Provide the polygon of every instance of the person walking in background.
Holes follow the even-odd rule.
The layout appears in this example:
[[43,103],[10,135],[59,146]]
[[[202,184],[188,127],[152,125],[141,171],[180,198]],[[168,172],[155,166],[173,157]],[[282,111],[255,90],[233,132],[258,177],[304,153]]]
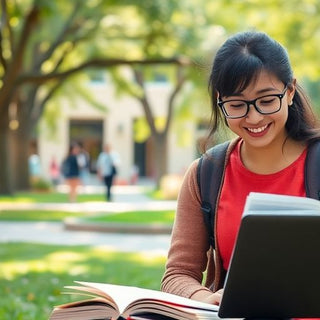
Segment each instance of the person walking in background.
[[111,189],[114,182],[114,179],[117,174],[118,168],[120,161],[119,162],[119,157],[116,152],[112,152],[110,144],[105,144],[104,149],[100,154],[98,157],[97,164],[97,170],[98,178],[103,181],[106,187],[106,200],[108,201],[112,201]]
[[80,184],[80,170],[77,157],[79,153],[80,149],[78,144],[71,144],[69,148],[69,151],[67,156],[63,162],[62,167],[62,172],[66,180],[66,182],[69,187],[69,201],[72,202],[76,202],[77,198],[77,189]]
[[34,183],[38,181],[41,177],[42,170],[41,168],[41,164],[39,155],[35,153],[34,153],[32,154],[31,154],[28,160],[29,171],[31,182]]
[[88,181],[89,177],[90,157],[88,152],[85,149],[82,142],[79,142],[79,152],[77,157],[79,166],[80,174],[80,179],[83,185],[84,184],[85,185]]
[[54,186],[56,187],[58,185],[60,176],[60,171],[58,163],[55,157],[56,156],[52,156],[50,164],[50,169],[49,167],[51,181]]

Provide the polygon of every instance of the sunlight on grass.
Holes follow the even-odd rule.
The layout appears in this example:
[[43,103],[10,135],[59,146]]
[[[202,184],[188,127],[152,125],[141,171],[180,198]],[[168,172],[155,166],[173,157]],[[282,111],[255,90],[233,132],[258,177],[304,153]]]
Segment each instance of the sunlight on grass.
[[161,189],[155,189],[153,190],[149,190],[146,194],[151,198],[155,200],[164,200],[165,198],[163,193]]
[[[66,193],[54,192],[18,192],[12,196],[8,196],[0,195],[0,203],[32,203],[36,202],[41,203],[68,203],[68,196]],[[105,201],[104,194],[79,194],[77,198],[77,202],[98,201]]]
[[173,221],[174,221],[175,211],[171,210],[164,210],[160,211],[132,211],[114,214],[101,214],[94,216],[86,217],[81,220],[92,222],[117,222],[122,223],[120,222],[129,223],[127,222],[134,223],[160,223],[172,225]]
[[126,253],[107,250],[102,247],[78,246],[74,247],[45,245],[22,243],[3,243],[0,248],[0,259],[1,263],[0,274],[0,288],[3,293],[0,302],[0,320],[10,320],[14,319],[23,320],[35,319],[40,320],[47,320],[53,306],[71,301],[74,297],[62,294],[65,285],[73,285],[75,280],[82,281],[103,282],[127,285],[139,286],[152,289],[159,289],[161,279],[164,269],[166,257],[162,255],[138,253]]
[[172,225],[174,220],[175,211],[171,210],[155,211],[132,211],[112,214],[108,213],[93,214],[89,212],[69,212],[54,210],[0,210],[0,221],[62,221],[67,218],[80,218],[83,222],[102,223],[107,223],[111,222],[120,223],[154,223],[152,224],[158,223]]
[[[73,251],[61,251],[53,253],[38,259],[33,259],[28,261],[28,264],[24,260],[19,262],[19,258],[6,262],[2,263],[1,267],[4,278],[12,280],[17,276],[23,275],[27,273],[31,270],[34,272],[46,272],[44,271],[56,272],[58,273],[64,270],[70,270],[74,264],[83,261],[83,255]],[[87,268],[82,271],[87,272]]]
[[0,220],[11,221],[61,221],[68,217],[82,217],[86,215],[86,213],[80,212],[67,212],[54,210],[0,210]]
[[[69,270],[70,274],[77,274],[86,273],[90,270],[88,265],[81,265],[81,263],[85,263],[89,258],[93,259],[93,258],[101,256],[112,261],[118,254],[113,251],[106,251],[106,249],[100,248],[92,248],[89,253],[87,252],[84,254],[80,252],[75,252],[72,247],[70,250],[59,251],[51,253],[38,259],[32,259],[27,262],[23,260],[19,262],[19,258],[7,262],[1,263],[1,276],[9,280],[13,280],[15,277],[25,275],[31,270],[39,273],[48,271],[58,273],[66,271],[64,270]],[[143,260],[143,264],[151,266],[163,262],[163,257],[156,256],[145,253],[139,253],[133,254],[131,253],[127,258],[128,262],[140,264]]]
[[31,197],[26,197],[4,196],[0,196],[0,202],[3,203],[21,202],[31,203],[36,202],[36,200],[29,198]]

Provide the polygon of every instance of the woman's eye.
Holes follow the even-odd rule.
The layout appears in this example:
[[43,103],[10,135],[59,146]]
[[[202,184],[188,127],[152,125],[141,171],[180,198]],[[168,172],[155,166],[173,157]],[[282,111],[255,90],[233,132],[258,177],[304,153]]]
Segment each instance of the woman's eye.
[[270,97],[266,98],[259,100],[259,104],[266,105],[268,105],[273,104],[276,100],[276,98],[274,97]]
[[229,107],[234,108],[241,108],[246,106],[246,104],[242,102],[231,102],[229,105]]

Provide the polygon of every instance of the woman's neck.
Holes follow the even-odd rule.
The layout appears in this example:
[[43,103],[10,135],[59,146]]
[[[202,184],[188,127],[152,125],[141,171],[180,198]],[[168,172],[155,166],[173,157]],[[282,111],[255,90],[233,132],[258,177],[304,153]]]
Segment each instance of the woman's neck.
[[271,174],[282,170],[287,167],[295,161],[296,161],[301,154],[304,150],[306,146],[304,143],[293,140],[289,138],[280,143],[271,144],[267,147],[260,148],[252,147],[243,141],[240,150],[240,154],[242,162],[247,169],[253,172],[260,174]]

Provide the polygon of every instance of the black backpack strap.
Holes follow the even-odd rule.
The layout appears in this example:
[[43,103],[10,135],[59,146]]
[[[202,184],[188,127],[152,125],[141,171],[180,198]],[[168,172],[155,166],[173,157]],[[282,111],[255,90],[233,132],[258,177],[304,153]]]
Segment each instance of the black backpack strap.
[[197,181],[200,193],[202,203],[201,207],[203,214],[205,224],[208,232],[209,240],[210,245],[215,249],[214,231],[214,227],[215,213],[218,194],[224,172],[224,167],[226,154],[230,141],[223,142],[225,143],[217,145],[210,149],[204,154],[200,157],[197,169]]
[[305,165],[305,183],[306,193],[307,197],[313,198],[319,200],[320,200],[320,142],[318,139],[308,147],[307,157]]

